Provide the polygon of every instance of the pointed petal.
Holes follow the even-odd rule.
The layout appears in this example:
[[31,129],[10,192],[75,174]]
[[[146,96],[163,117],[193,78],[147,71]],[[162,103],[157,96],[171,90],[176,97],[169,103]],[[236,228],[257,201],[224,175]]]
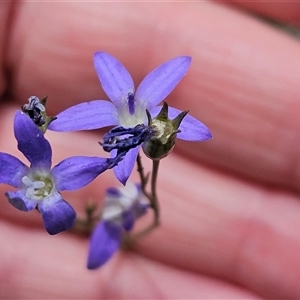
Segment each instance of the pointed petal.
[[56,188],[58,191],[69,190],[73,190],[78,189],[86,185],[96,178],[100,174],[106,170],[109,166],[109,158],[92,157],[80,156],[75,156],[66,159],[61,162],[52,169],[52,174],[55,180]]
[[140,200],[140,201],[137,206],[136,206],[134,211],[135,215],[135,219],[137,219],[141,217],[147,213],[150,206],[150,203],[146,202],[146,199],[142,200]]
[[57,193],[52,199],[50,197],[44,200],[38,204],[38,208],[41,213],[44,222],[45,228],[49,234],[53,235],[69,229],[74,225],[76,214],[74,210],[71,205],[61,198],[60,194]]
[[121,192],[120,192],[119,188],[113,187],[108,187],[106,191],[106,196],[110,198],[108,199],[112,198],[114,199],[119,197],[121,196]]
[[[209,129],[201,122],[188,114],[184,118],[181,123],[179,127],[180,132],[177,135],[178,138],[183,140],[192,141],[203,141],[212,138],[212,135]],[[168,114],[170,119],[174,119],[175,117],[181,113],[181,111],[175,108],[171,107],[169,107],[169,112]],[[161,106],[157,106],[151,110],[151,116],[154,117],[158,114],[161,109]]]
[[101,221],[96,227],[91,237],[89,248],[88,260],[87,265],[88,269],[95,269],[101,266],[110,259],[115,252],[119,249],[121,241],[121,235],[122,231],[120,226],[111,222]]
[[150,110],[168,96],[175,87],[183,77],[186,73],[188,69],[191,62],[191,57],[187,56],[181,56],[173,59],[161,65],[146,76],[139,86],[136,92],[135,97],[139,105]]
[[18,148],[24,155],[29,161],[33,167],[41,166],[47,169],[50,169],[51,165],[52,152],[51,147],[49,143],[45,138],[43,134],[29,117],[21,111],[17,111],[15,115],[14,124],[14,130],[15,136],[18,142]]
[[130,74],[124,66],[115,58],[107,53],[103,52],[96,52],[94,56],[94,65],[103,89],[108,96],[117,108],[127,106],[127,100],[129,92],[134,92],[134,84],[132,78]]
[[124,230],[129,231],[133,229],[135,220],[135,217],[133,209],[126,210],[128,211],[123,212],[122,217],[122,223]]
[[22,211],[30,211],[34,209],[36,207],[37,201],[29,199],[25,196],[25,191],[23,190],[17,190],[19,191],[11,192],[6,192],[5,195],[8,199],[9,202],[16,208]]
[[48,129],[55,131],[65,132],[70,131],[86,130],[90,130],[119,124],[117,112],[115,106],[111,102],[103,100],[96,100],[94,101],[86,102],[73,106],[69,108],[57,115],[57,119],[50,123]]
[[29,172],[28,171],[29,168],[25,165],[17,158],[9,154],[0,152],[0,183],[8,184],[14,187],[18,188],[22,187],[22,177]]
[[[125,185],[127,181],[131,174],[135,164],[138,153],[140,146],[137,147],[129,150],[121,162],[117,163],[119,164],[113,168],[115,175],[120,182],[124,185]],[[115,155],[116,151],[111,151],[112,155]]]

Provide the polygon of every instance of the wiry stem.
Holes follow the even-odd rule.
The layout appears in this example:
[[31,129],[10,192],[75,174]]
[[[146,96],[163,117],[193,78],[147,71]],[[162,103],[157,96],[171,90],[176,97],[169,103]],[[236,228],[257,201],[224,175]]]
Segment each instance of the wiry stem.
[[146,191],[146,187],[148,182],[149,174],[149,172],[146,176],[144,172],[144,167],[143,167],[141,158],[140,154],[138,154],[137,159],[137,170],[140,176],[141,184],[142,191],[145,196],[151,201],[150,198],[151,198],[150,194]]
[[160,160],[153,160],[152,170],[151,187],[151,207],[153,208],[154,212],[154,225],[157,226],[159,225],[159,215],[160,217],[159,208],[157,194],[157,182],[158,172]]
[[90,236],[90,235],[96,224],[100,218],[99,212],[98,214],[96,214],[97,210],[97,204],[95,203],[87,203],[85,209],[85,214],[86,212],[85,218],[79,218],[78,216],[76,217],[74,225],[71,230],[72,231],[77,234],[80,235],[86,236]]
[[151,181],[151,193],[146,192],[146,187],[148,180],[148,176],[144,176],[144,169],[142,164],[140,154],[137,158],[138,171],[140,175],[142,190],[144,194],[150,201],[150,206],[153,210],[154,214],[153,222],[149,226],[138,232],[132,235],[125,235],[123,239],[122,247],[126,249],[130,247],[134,242],[149,233],[159,225],[159,215],[160,217],[159,208],[157,194],[157,181],[159,165],[160,160],[153,160],[152,172]]
[[151,193],[146,192],[146,188],[148,181],[148,176],[149,175],[145,176],[140,154],[138,154],[137,159],[137,164],[138,166],[137,170],[140,175],[141,184],[142,186],[142,190],[145,196],[149,199],[151,208],[154,210],[154,224],[157,224],[156,227],[159,223],[159,208],[157,194],[157,182],[158,172],[160,160],[153,160],[152,168],[151,183]]

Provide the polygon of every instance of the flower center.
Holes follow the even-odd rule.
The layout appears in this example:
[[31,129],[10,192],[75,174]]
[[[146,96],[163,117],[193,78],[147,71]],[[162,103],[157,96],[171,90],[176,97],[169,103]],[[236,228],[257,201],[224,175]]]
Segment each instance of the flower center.
[[129,212],[133,212],[136,218],[144,214],[149,206],[149,203],[143,195],[141,190],[135,183],[128,182],[125,187],[119,188],[112,188],[108,189],[106,196],[104,208],[102,212],[102,219],[114,222],[120,225],[122,225],[123,215]]
[[146,110],[144,103],[143,105],[138,101],[136,101],[134,92],[131,88],[130,90],[129,88],[127,96],[126,101],[123,105],[118,108],[118,111],[119,125],[124,126],[134,127],[135,125],[142,124],[146,123],[147,119]]
[[50,172],[40,171],[36,171],[32,173],[27,175],[22,178],[22,182],[24,183],[26,190],[26,197],[30,199],[37,200],[42,200],[50,195],[53,190],[54,186],[54,182],[52,176],[48,173]]

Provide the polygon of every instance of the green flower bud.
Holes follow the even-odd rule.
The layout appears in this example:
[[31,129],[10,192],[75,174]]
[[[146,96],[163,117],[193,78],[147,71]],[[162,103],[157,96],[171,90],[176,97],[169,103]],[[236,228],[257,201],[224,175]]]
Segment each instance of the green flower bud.
[[168,106],[165,101],[162,109],[156,117],[152,119],[149,111],[147,111],[148,125],[152,127],[153,131],[153,135],[146,141],[142,144],[142,148],[146,156],[153,160],[159,160],[165,157],[170,154],[175,145],[177,134],[180,130],[178,129],[183,118],[187,115],[188,111],[184,111],[180,113],[177,117],[172,120],[168,118]]

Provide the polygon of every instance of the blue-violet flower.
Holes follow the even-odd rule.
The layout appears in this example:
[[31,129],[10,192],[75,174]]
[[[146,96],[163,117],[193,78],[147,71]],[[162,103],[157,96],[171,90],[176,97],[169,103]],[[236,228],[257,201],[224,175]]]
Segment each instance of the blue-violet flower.
[[68,190],[74,190],[83,187],[92,181],[101,173],[112,166],[110,159],[105,158],[78,156],[70,157],[62,161],[51,169],[52,151],[51,146],[43,134],[29,117],[24,113],[19,111],[15,114],[14,123],[14,133],[18,143],[18,148],[30,162],[30,167],[28,167],[17,158],[9,154],[0,152],[0,183],[8,184],[19,189],[15,192],[9,191],[5,194],[11,204],[18,209],[24,211],[29,211],[35,208],[41,212],[45,227],[49,234],[55,234],[68,229],[73,225],[76,215],[74,209],[63,199],[59,191]]
[[[94,65],[103,88],[106,93],[113,103],[105,100],[96,100],[79,104],[69,108],[57,115],[57,119],[49,125],[49,130],[60,131],[91,130],[107,126],[116,125],[126,127],[133,127],[139,124],[147,124],[147,119],[146,110],[148,110],[153,118],[158,114],[162,107],[156,106],[169,95],[186,73],[191,62],[191,57],[187,56],[180,56],[170,60],[161,65],[147,75],[135,91],[133,79],[127,70],[116,58],[105,52],[96,52],[94,56]],[[189,115],[187,115],[183,120],[179,128],[180,131],[177,136],[180,139],[191,141],[203,141],[211,138],[211,134],[208,128],[201,122]],[[114,169],[116,177],[124,184],[125,184],[131,173],[134,166],[139,149],[138,147],[129,150],[125,157]],[[170,118],[174,118],[181,112],[177,109],[169,107],[169,114]]]
[[149,205],[141,190],[140,186],[129,182],[125,187],[117,188],[110,188],[107,190],[104,207],[102,213],[101,220],[95,228],[91,236],[89,250],[87,267],[90,269],[98,268],[108,261],[119,248],[121,244],[123,232],[124,233],[132,230],[136,219],[145,214]]

